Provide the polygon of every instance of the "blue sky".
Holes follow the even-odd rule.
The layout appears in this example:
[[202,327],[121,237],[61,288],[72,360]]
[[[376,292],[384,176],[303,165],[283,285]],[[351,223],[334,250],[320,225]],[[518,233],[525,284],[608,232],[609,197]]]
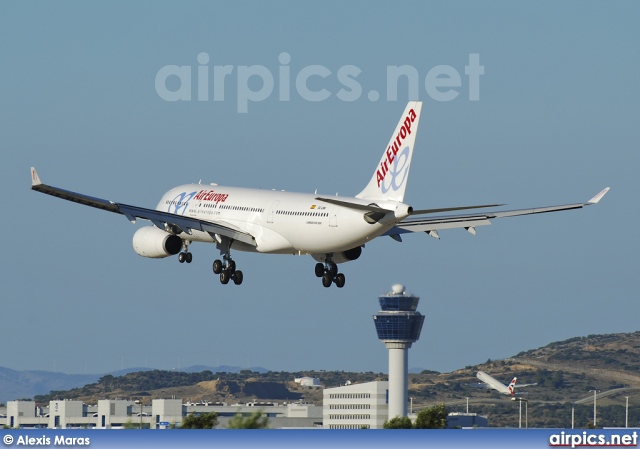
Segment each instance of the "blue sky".
[[[372,317],[379,309],[377,297],[399,281],[422,298],[419,309],[426,317],[421,340],[411,348],[409,365],[446,372],[575,336],[638,330],[638,178],[640,35],[637,25],[640,7],[636,2],[455,2],[353,3],[335,2],[148,2],[4,2],[0,7],[0,143],[2,154],[0,185],[3,193],[4,255],[0,261],[2,342],[0,365],[12,368],[96,373],[141,366],[169,369],[198,364],[252,366],[289,371],[315,369],[387,372],[387,353],[375,334]],[[420,77],[418,96],[424,103],[406,199],[415,209],[498,202],[516,208],[585,201],[607,185],[613,188],[599,205],[577,211],[498,220],[473,236],[462,230],[442,231],[439,242],[423,234],[406,236],[402,244],[385,237],[367,245],[360,260],[340,266],[347,278],[345,289],[325,289],[314,275],[312,258],[233,253],[246,278],[241,287],[221,285],[210,269],[217,252],[213,245],[193,244],[194,263],[181,265],[175,258],[147,260],[134,253],[130,241],[137,227],[123,217],[66,202],[30,191],[28,168],[35,165],[45,183],[128,204],[154,208],[161,195],[175,185],[201,180],[227,185],[354,196],[366,185],[408,99],[406,83],[400,82],[396,102],[387,98],[387,67],[410,65]],[[165,101],[156,88],[156,76],[164,66],[192,67],[191,101]],[[440,65],[461,74],[454,100],[437,102],[424,86],[429,72]],[[257,65],[274,77],[274,91],[263,100],[247,102],[248,113],[238,113],[241,95],[264,88],[256,76],[243,88],[240,72]],[[199,65],[213,78],[214,65],[234,68],[224,84],[224,100],[214,101],[212,83],[207,101],[197,101]],[[309,90],[328,89],[329,98],[311,102],[298,93],[295,80],[305,67],[324,66],[331,74],[308,78]],[[360,69],[356,80],[363,93],[352,101],[340,100],[338,72],[344,66]],[[464,73],[472,54],[484,68],[477,101],[470,100],[469,78]],[[283,67],[290,72],[290,100],[282,101],[279,92]],[[164,84],[171,91],[181,87],[175,76]],[[206,64],[197,63],[201,52],[210,56]],[[379,93],[378,101],[368,99],[372,89]]]

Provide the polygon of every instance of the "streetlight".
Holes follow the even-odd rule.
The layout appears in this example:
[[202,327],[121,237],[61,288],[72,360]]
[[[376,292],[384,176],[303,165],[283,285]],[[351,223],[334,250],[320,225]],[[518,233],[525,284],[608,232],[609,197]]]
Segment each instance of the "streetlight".
[[626,400],[625,415],[625,428],[628,428],[628,415],[629,397],[627,396],[625,396]]
[[139,415],[140,419],[140,427],[138,428],[142,429],[142,417],[143,403],[142,399],[138,400],[135,400],[135,404],[139,404],[140,406],[140,411]]
[[517,397],[513,397],[511,401],[515,401],[519,402],[519,428],[521,428],[521,416],[522,418],[521,407],[523,401],[525,404],[525,428],[528,428],[528,400],[525,398]]
[[601,390],[599,390],[593,389],[595,390],[589,390],[589,392],[593,392],[594,394],[594,405],[593,422],[594,428],[596,428],[596,393]]

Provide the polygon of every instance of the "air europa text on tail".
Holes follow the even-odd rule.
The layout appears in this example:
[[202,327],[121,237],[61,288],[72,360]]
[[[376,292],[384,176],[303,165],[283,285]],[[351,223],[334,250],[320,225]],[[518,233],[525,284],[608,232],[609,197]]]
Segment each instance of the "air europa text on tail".
[[416,114],[413,108],[411,109],[405,119],[403,124],[397,134],[393,144],[388,147],[386,151],[386,158],[380,162],[380,167],[377,171],[377,175],[376,175],[378,187],[382,184],[389,171],[389,167],[393,162],[401,146],[404,139],[411,134],[411,127],[416,118]]

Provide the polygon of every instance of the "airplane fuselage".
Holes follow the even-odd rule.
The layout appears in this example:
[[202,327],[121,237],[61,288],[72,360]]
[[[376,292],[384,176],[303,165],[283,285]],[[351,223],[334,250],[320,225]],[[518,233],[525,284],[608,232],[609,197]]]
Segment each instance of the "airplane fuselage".
[[[257,245],[253,246],[240,242],[234,242],[232,248],[243,251],[256,251],[262,253],[291,254],[323,254],[348,250],[362,245],[382,234],[394,226],[398,221],[393,214],[373,223],[365,221],[364,212],[318,200],[319,195],[300,193],[198,184],[188,184],[176,187],[164,194],[157,206],[157,210],[207,221],[214,221],[250,234],[255,238]],[[216,238],[207,232],[193,231],[188,240],[213,243]],[[366,205],[370,202],[355,198],[344,198],[350,202]]]

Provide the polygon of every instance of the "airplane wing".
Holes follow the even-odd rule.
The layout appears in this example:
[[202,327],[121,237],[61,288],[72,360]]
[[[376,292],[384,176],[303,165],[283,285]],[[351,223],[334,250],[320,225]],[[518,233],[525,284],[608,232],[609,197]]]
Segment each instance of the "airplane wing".
[[475,235],[475,227],[479,226],[490,225],[491,219],[524,215],[535,214],[582,208],[582,207],[598,203],[611,188],[607,187],[601,191],[587,202],[562,205],[504,211],[487,212],[475,214],[449,215],[440,215],[427,218],[409,219],[404,220],[384,234],[399,240],[401,234],[416,232],[425,232],[434,238],[439,238],[437,231],[442,229],[463,228]]
[[50,186],[42,183],[35,169],[31,166],[32,190],[88,206],[124,215],[129,220],[134,223],[138,218],[151,221],[155,226],[166,231],[178,234],[182,232],[189,234],[194,230],[206,232],[212,235],[217,234],[251,245],[255,246],[256,242],[253,236],[239,229],[235,229],[226,224],[192,218],[166,212],[118,203]]

